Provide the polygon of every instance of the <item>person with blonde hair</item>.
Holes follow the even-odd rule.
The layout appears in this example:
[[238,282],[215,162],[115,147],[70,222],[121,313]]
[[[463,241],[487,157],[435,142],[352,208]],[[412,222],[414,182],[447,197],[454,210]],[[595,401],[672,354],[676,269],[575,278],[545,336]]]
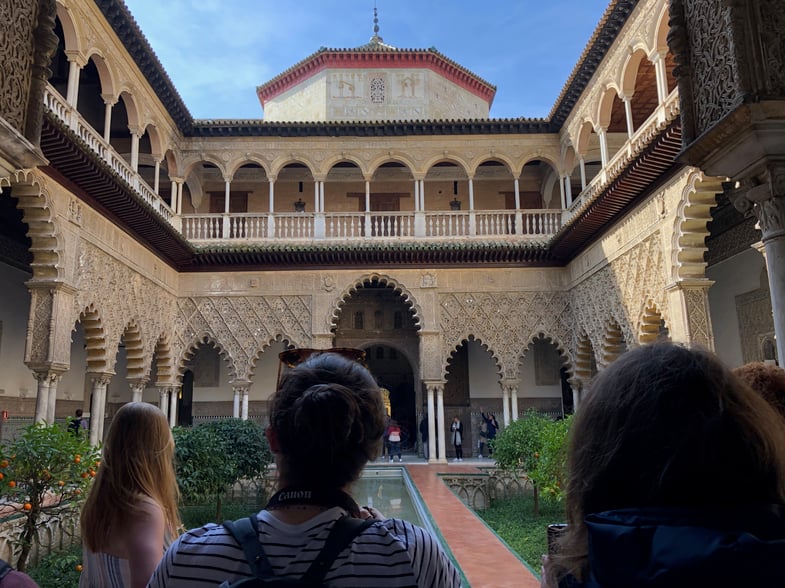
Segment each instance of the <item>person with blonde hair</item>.
[[134,402],[122,406],[112,420],[103,449],[102,460],[81,514],[81,527],[83,546],[83,569],[80,579],[80,588],[141,588],[146,586],[167,545],[176,537],[181,526],[178,509],[179,493],[174,470],[174,441],[165,415],[153,404]]
[[659,342],[627,352],[596,376],[572,424],[568,454],[568,480],[565,499],[568,525],[555,542],[555,551],[544,562],[543,586],[565,588],[669,588],[761,586],[785,586],[785,427],[773,408],[709,352]]
[[167,551],[149,583],[152,588],[188,588],[195,586],[233,585],[248,578],[264,578],[263,582],[297,583],[344,588],[374,587],[379,588],[457,588],[462,583],[458,572],[437,541],[429,532],[402,519],[386,518],[370,506],[360,508],[350,494],[351,486],[360,476],[365,465],[378,457],[385,428],[385,415],[380,389],[367,368],[338,353],[317,351],[285,374],[272,400],[267,437],[275,457],[278,474],[278,489],[263,510],[251,517],[223,525],[210,524],[183,534]]

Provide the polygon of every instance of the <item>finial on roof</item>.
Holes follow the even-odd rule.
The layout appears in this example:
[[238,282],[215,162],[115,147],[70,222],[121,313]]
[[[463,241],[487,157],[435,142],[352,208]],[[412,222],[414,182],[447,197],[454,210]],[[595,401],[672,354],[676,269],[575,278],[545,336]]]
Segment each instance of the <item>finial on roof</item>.
[[383,42],[383,39],[378,35],[380,28],[378,24],[378,13],[375,1],[374,4],[374,20],[373,18],[374,25],[373,29],[374,33],[373,37],[369,40],[372,42],[379,43]]

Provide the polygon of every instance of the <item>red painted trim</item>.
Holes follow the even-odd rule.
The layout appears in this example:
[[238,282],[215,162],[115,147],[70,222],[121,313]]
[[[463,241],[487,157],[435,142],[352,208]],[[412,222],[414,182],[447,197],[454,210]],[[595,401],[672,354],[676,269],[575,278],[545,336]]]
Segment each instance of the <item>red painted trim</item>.
[[415,68],[431,70],[487,102],[490,106],[495,95],[496,89],[467,70],[432,52],[426,51],[397,52],[387,51],[324,51],[311,56],[265,84],[257,88],[257,94],[263,107],[266,102],[280,95],[309,78],[327,69],[392,69]]

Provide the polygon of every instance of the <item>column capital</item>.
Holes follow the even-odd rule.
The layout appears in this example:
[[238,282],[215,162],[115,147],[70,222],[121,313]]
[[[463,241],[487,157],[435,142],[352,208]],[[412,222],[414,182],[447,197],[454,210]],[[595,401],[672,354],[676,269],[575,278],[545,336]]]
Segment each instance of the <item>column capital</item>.
[[735,182],[723,182],[724,193],[738,210],[745,214],[751,211],[757,219],[761,230],[763,242],[773,238],[785,236],[785,164],[781,163],[770,166],[763,178],[754,178],[746,179]]
[[112,378],[115,374],[111,372],[88,372],[86,375],[92,386],[103,385],[108,385]]
[[42,369],[33,369],[33,375],[37,382],[41,383],[50,384],[58,382],[67,370],[54,368],[46,368]]
[[84,67],[87,63],[87,58],[83,55],[81,51],[74,49],[66,50],[64,52],[68,61],[71,62],[76,63],[80,69]]
[[104,102],[105,106],[113,106],[118,103],[119,98],[117,95],[108,93],[103,93],[100,95]]
[[143,127],[136,125],[128,125],[129,132],[135,137],[140,139],[142,135],[144,135],[145,130]]

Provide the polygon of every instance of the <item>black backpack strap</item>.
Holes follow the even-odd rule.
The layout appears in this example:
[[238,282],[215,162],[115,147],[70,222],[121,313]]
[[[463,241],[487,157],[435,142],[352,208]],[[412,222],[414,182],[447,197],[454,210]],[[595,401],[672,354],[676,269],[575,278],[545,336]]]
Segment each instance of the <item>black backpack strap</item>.
[[4,578],[13,570],[12,566],[4,560],[0,559],[0,581]]
[[317,585],[322,581],[339,554],[351,541],[374,523],[375,519],[360,519],[344,516],[335,522],[327,538],[323,548],[301,579],[305,585]]
[[262,579],[272,577],[274,574],[270,563],[266,556],[261,543],[259,540],[256,515],[234,521],[224,521],[223,525],[231,534],[242,548],[244,552],[246,559],[251,568],[251,572],[258,578]]

